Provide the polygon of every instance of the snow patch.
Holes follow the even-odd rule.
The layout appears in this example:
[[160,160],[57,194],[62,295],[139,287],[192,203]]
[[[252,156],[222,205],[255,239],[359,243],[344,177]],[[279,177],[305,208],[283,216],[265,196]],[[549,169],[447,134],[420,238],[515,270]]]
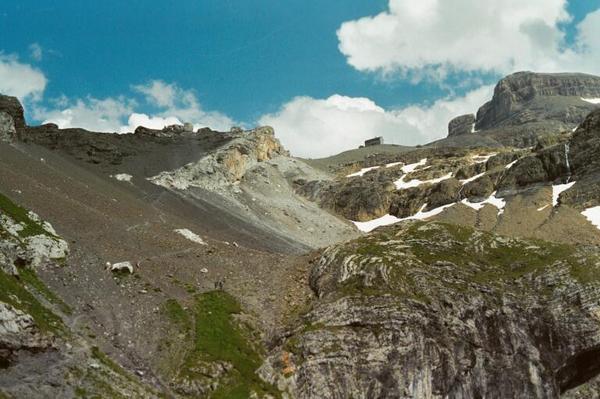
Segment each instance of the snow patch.
[[413,172],[418,168],[421,166],[422,166],[426,165],[427,161],[427,158],[423,158],[425,159],[421,159],[419,162],[411,164],[406,165],[402,167],[402,169],[403,173],[407,174]]
[[411,216],[403,218],[398,218],[392,215],[388,214],[381,217],[380,218],[365,222],[353,222],[358,229],[363,232],[370,232],[375,229],[379,227],[390,225],[403,221],[410,220],[423,220],[432,217],[441,213],[446,209],[454,205],[454,203],[446,205],[431,210],[426,212],[422,211],[427,207],[427,204],[423,205],[421,209],[415,214]]
[[470,178],[462,180],[459,181],[464,185],[470,182],[474,181],[478,179],[484,175],[485,175],[485,172],[476,175]]
[[546,205],[537,209],[538,212],[542,211],[550,206],[549,204]]
[[600,206],[596,206],[596,207],[589,208],[580,213],[587,218],[593,225],[599,229],[600,229]]
[[348,175],[345,177],[357,177],[362,176],[366,173],[370,171],[375,170],[380,168],[380,166],[376,166],[372,167],[364,168],[357,172]]
[[490,153],[492,154],[484,155],[476,155],[471,158],[472,162],[476,164],[483,163],[487,162],[490,158],[498,154],[496,153]]
[[403,162],[393,162],[395,163],[390,163],[385,165],[386,168],[390,168],[395,166],[403,164]]
[[121,173],[122,174],[111,175],[111,177],[112,177],[119,181],[130,182],[133,177],[133,176],[129,174]]
[[504,214],[504,209],[506,205],[506,201],[502,198],[496,197],[497,192],[493,192],[492,195],[485,200],[481,202],[475,203],[470,202],[466,198],[461,201],[461,203],[477,211],[483,208],[487,204],[495,206],[498,210],[498,215]]
[[207,245],[207,243],[198,235],[194,233],[188,229],[176,229],[175,232],[183,236],[189,240],[196,243],[203,245]]
[[600,104],[600,98],[581,98],[581,100],[582,100],[589,103],[594,104]]
[[553,192],[552,195],[552,203],[553,207],[557,206],[558,204],[558,200],[561,193],[571,188],[576,182],[572,182],[570,183],[563,184],[557,185],[553,185],[552,188]]
[[507,170],[513,167],[519,160],[518,159],[514,161],[505,166],[505,170],[506,168]]
[[405,176],[400,179],[394,182],[395,186],[399,190],[405,189],[413,187],[417,187],[423,184],[434,184],[452,178],[452,173],[448,174],[438,178],[424,181],[418,179],[414,179],[407,182],[403,180]]

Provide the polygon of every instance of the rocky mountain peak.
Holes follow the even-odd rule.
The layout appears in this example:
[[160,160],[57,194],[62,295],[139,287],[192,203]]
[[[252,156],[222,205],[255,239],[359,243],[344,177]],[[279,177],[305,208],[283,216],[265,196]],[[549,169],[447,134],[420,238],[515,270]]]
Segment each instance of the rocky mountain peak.
[[585,98],[600,98],[600,77],[591,75],[571,73],[559,73],[553,74],[545,73],[519,72],[508,76],[498,82],[495,88],[492,100],[481,107],[477,113],[476,130],[482,130],[510,126],[515,126],[530,122],[547,121],[552,121],[569,124],[578,124],[594,108],[594,104],[584,101]]

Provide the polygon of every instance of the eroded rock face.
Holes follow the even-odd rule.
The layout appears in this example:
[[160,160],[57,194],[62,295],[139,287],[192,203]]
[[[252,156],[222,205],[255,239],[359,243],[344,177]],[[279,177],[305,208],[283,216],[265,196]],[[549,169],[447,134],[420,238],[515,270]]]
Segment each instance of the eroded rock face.
[[460,135],[469,134],[473,132],[475,123],[475,115],[471,114],[460,116],[450,121],[448,127],[448,137],[452,137]]
[[[46,262],[64,260],[69,253],[69,247],[66,241],[59,237],[50,223],[44,221],[34,212],[28,212],[14,205],[12,214],[0,209],[0,269],[9,274],[18,275],[16,265],[27,266],[34,269]],[[0,194],[0,199],[7,201],[9,200]]]
[[42,351],[47,349],[52,346],[52,341],[50,337],[41,333],[31,316],[14,307],[9,304],[0,301],[0,369],[3,362],[6,366],[10,363],[15,352],[23,350],[34,352]]
[[16,135],[16,130],[14,122],[12,116],[4,111],[0,111],[0,141],[11,142],[15,139]]
[[313,269],[310,282],[318,299],[261,371],[264,377],[276,382],[298,398],[362,398],[385,397],[420,398],[506,398],[511,397],[558,398],[560,394],[584,384],[600,372],[600,356],[595,355],[600,344],[600,282],[597,278],[598,254],[594,251],[530,240],[511,239],[445,224],[417,222],[399,225],[379,230],[373,235],[327,249]]
[[492,100],[481,107],[477,114],[476,129],[481,130],[512,126],[517,126],[533,122],[554,122],[556,127],[571,126],[579,124],[589,112],[596,108],[593,104],[585,102],[581,98],[600,98],[600,77],[582,74],[544,74],[528,72],[519,72],[502,79],[496,86]]
[[10,115],[14,122],[14,126],[17,130],[25,127],[26,125],[24,117],[24,113],[23,108],[19,101],[16,97],[7,96],[0,94],[0,110]]
[[239,181],[247,171],[258,163],[271,159],[278,155],[288,155],[287,151],[283,148],[278,140],[274,136],[274,130],[270,127],[262,127],[246,132],[236,134],[235,138],[220,148],[196,162],[188,164],[176,170],[163,172],[149,179],[154,183],[169,188],[184,190],[190,187],[199,187],[215,191],[221,191],[225,188]]

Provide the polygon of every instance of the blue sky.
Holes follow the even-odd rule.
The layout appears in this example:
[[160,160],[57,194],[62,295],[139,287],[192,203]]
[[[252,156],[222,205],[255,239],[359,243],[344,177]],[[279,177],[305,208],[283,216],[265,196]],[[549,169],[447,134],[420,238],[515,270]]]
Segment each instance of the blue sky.
[[[597,62],[588,55],[584,63],[564,51],[583,47],[579,24],[600,8],[600,0],[534,0],[538,7],[518,28],[498,25],[499,42],[512,30],[528,28],[535,47],[509,49],[520,37],[506,39],[506,52],[480,42],[468,43],[469,35],[463,23],[451,24],[432,18],[438,0],[318,0],[182,0],[176,1],[138,0],[89,2],[78,0],[5,0],[0,7],[0,48],[5,64],[20,65],[44,76],[46,83],[33,94],[22,90],[31,123],[52,120],[68,124],[80,120],[85,125],[101,107],[103,121],[113,118],[126,125],[128,113],[119,114],[115,108],[151,116],[198,118],[197,123],[236,124],[250,126],[258,122],[273,122],[289,147],[305,148],[314,138],[329,135],[352,146],[381,129],[392,142],[414,144],[443,136],[442,127],[448,120],[440,120],[427,126],[417,119],[427,120],[441,105],[446,113],[470,109],[490,95],[490,86],[505,74],[524,67],[558,70]],[[478,58],[472,62],[463,62],[459,55],[436,56],[440,36],[463,38],[445,46],[484,46],[475,55],[465,49],[465,59]],[[348,110],[360,111],[360,132],[340,133],[334,123],[343,123]],[[178,99],[166,101],[148,95],[151,86],[162,93],[167,89]],[[508,15],[520,3],[513,0],[489,1],[490,5],[505,2]],[[453,4],[470,12],[473,0],[460,0]],[[547,50],[546,38],[557,32],[565,35],[549,44],[554,48]],[[362,26],[358,20],[380,15],[384,22],[368,20]],[[477,27],[479,15],[472,15],[472,24],[483,32],[486,26]],[[530,58],[527,54],[543,50],[543,57]],[[390,125],[389,118],[398,118],[401,112],[404,120]],[[557,14],[566,7],[570,19]],[[325,155],[308,153],[303,148],[300,155]],[[303,136],[309,143],[295,143]],[[345,21],[348,29],[337,32]],[[388,23],[390,28],[373,32]],[[304,132],[317,130],[316,137]],[[585,72],[596,72],[591,65]],[[412,30],[403,33],[402,25]],[[404,41],[408,47],[397,47]],[[2,91],[15,90],[14,85]]]

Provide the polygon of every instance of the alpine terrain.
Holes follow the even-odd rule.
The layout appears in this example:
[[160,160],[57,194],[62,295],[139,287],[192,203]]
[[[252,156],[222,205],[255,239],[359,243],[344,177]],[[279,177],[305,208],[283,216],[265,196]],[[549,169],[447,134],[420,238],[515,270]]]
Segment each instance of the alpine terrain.
[[14,97],[0,95],[0,399],[73,398],[416,398],[600,398],[600,77],[576,73],[550,74],[519,72],[499,80],[492,98],[473,115],[458,115],[449,122],[447,138],[415,147],[382,144],[353,149],[328,158],[304,159],[291,156],[270,126],[221,132],[185,124],[153,129],[142,126],[127,134],[97,133],[78,128],[60,129],[56,124],[29,125],[22,104]]

